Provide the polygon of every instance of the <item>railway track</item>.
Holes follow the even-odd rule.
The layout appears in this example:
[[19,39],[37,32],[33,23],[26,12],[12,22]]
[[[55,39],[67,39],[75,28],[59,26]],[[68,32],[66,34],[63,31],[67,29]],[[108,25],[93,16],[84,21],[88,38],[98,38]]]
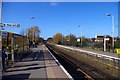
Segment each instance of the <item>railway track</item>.
[[[73,66],[76,71],[76,72],[80,72],[81,74],[84,74],[84,78],[89,78],[89,79],[100,79],[101,78],[101,79],[118,79],[118,78],[116,78],[115,76],[113,76],[113,72],[111,71],[112,68],[109,67],[105,65],[102,64],[102,66],[101,66],[101,63],[100,66],[99,65],[96,67],[94,65],[88,64],[90,61],[96,62],[96,61],[94,61],[94,59],[92,61],[91,58],[89,58],[85,56],[85,57],[83,58],[83,56],[82,57],[79,57],[79,58],[81,58],[81,60],[80,59],[78,59],[78,57],[75,57],[75,55],[73,55],[73,54],[76,54],[76,52],[68,51],[66,50],[64,51],[64,49],[56,48],[57,47],[51,46],[50,44],[48,48],[50,49],[51,52],[53,52],[53,54],[58,56],[62,58],[59,60],[61,62],[61,65],[63,61],[62,60],[65,60],[66,61],[65,64],[68,63]],[[81,61],[83,59],[85,60],[86,57],[86,60],[88,63],[85,63],[84,61]],[[78,77],[73,76],[73,78],[75,78],[75,79],[77,78],[78,79]],[[99,64],[98,62],[97,63],[92,63],[96,65],[96,64]],[[64,53],[69,53],[69,55]],[[70,56],[70,54],[72,54],[72,57]],[[119,73],[117,73],[119,78]],[[105,73],[105,71],[109,71]],[[80,75],[79,73],[78,76]],[[70,73],[69,70],[68,71]],[[71,76],[73,75],[71,74]],[[83,78],[82,76],[81,78]],[[64,64],[64,63],[63,63]],[[105,66],[105,67],[104,66]],[[66,68],[67,68],[67,67]],[[101,67],[102,67],[102,68]],[[104,68],[103,67],[104,67]],[[72,68],[71,68],[72,69]],[[67,69],[66,70],[67,70]],[[117,76],[117,75],[116,75]]]
[[47,47],[53,54],[58,60],[62,65],[68,72],[73,78],[75,80],[86,79],[93,80],[95,80],[83,71],[76,65],[72,63],[69,59],[67,59],[62,55],[61,55],[50,47],[48,45]]

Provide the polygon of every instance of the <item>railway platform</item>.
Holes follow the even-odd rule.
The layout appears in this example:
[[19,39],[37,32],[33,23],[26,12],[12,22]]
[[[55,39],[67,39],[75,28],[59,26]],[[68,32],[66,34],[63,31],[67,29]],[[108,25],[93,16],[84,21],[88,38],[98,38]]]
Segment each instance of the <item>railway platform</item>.
[[115,59],[116,59],[120,60],[120,54],[110,52],[106,52],[98,50],[87,48],[83,48],[70,46],[58,45],[57,46],[67,49],[71,50],[76,51],[82,52],[95,55],[98,55],[110,58]]
[[7,69],[7,72],[4,72],[2,78],[2,80],[16,79],[18,80],[18,79],[22,80],[33,79],[39,79],[48,80],[53,79],[51,80],[55,79],[56,80],[62,78],[62,80],[71,80],[72,78],[69,74],[58,61],[51,53],[47,48],[45,45],[40,45],[36,48],[33,48],[31,53],[30,53],[19,62],[16,62],[14,65],[14,67],[11,67]]
[[120,68],[120,61],[119,54],[106,52],[94,50],[92,49],[81,48],[70,46],[61,45],[51,44],[47,44],[51,47],[57,52],[61,52],[58,54],[60,54],[70,61],[76,65],[78,65],[76,66],[82,69],[82,70],[88,74],[93,78],[111,78],[111,79],[115,78],[119,78]]

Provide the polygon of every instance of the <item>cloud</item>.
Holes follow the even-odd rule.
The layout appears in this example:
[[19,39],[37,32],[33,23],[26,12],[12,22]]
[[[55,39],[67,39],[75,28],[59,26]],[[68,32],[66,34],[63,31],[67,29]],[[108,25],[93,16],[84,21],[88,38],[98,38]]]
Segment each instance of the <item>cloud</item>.
[[50,3],[51,6],[58,6],[59,2],[56,1],[58,0],[52,0]]
[[51,2],[50,5],[53,6],[57,6],[58,4],[58,2]]

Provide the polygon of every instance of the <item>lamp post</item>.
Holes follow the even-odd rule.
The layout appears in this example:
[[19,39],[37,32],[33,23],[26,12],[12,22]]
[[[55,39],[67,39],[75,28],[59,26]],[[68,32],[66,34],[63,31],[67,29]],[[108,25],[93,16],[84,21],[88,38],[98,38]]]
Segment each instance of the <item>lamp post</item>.
[[29,34],[29,30],[26,30],[27,34],[26,33],[27,39],[27,43],[28,45],[27,50],[30,50],[30,46],[29,37],[28,38]]
[[[31,37],[30,39],[29,34],[30,32],[28,28],[27,32],[27,39],[29,47],[29,52],[30,50],[30,45]],[[34,17],[30,17],[29,19],[28,17],[28,26],[29,28],[29,20],[32,19],[33,21]]]
[[[33,16],[28,19],[33,20],[35,19],[35,18]],[[34,37],[33,37],[33,42],[35,40]],[[34,29],[33,31],[33,36],[34,36]],[[29,26],[29,25],[28,24],[28,26]]]
[[[33,42],[35,42],[35,32],[33,28]],[[36,18],[32,17],[30,19],[32,20]]]
[[64,36],[62,34],[62,46],[64,43]]
[[78,27],[80,27],[81,37],[80,41],[81,39],[81,48],[82,46],[82,28],[79,24]]
[[[69,46],[70,44],[70,34],[68,34],[68,39],[67,40]],[[69,30],[66,31],[69,33]]]
[[107,16],[111,16],[112,18],[112,50],[114,54],[114,16],[112,14],[108,13],[108,14],[105,15]]

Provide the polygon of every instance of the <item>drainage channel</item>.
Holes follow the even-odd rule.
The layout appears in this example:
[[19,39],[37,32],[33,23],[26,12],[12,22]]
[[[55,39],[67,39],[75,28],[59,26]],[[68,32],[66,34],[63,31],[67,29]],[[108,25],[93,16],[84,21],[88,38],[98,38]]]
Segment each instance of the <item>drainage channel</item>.
[[60,63],[67,71],[73,78],[74,80],[87,79],[88,78],[85,74],[85,73],[80,71],[78,68],[79,67],[77,67],[71,63],[71,62],[67,60],[62,56],[61,56],[56,53],[55,54],[55,50],[54,52],[50,47],[47,46],[47,47],[50,51],[56,58]]

